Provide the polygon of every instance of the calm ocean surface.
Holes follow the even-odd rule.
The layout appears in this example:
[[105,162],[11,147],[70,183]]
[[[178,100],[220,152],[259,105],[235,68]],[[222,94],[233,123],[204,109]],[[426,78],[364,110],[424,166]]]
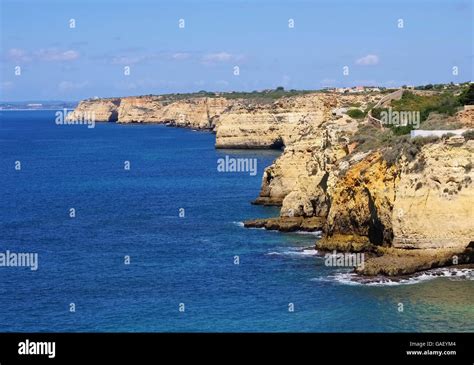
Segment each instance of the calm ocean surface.
[[[0,135],[1,206],[0,213],[0,252],[33,252],[39,254],[39,267],[36,272],[26,268],[0,267],[0,331],[349,331],[474,331],[474,280],[424,277],[401,285],[350,285],[343,269],[325,267],[323,259],[304,249],[314,244],[316,236],[294,233],[290,234],[243,228],[239,223],[246,219],[278,215],[278,209],[251,205],[250,201],[258,195],[263,170],[279,155],[275,151],[219,151],[214,149],[215,136],[210,133],[152,125],[97,124],[92,130],[84,126],[56,126],[53,111],[18,112],[1,112]],[[245,173],[219,173],[216,168],[218,157],[232,156],[258,158],[258,172],[255,177]],[[124,161],[131,161],[131,171],[124,171]],[[69,208],[76,209],[76,218],[69,218]],[[21,161],[21,171],[15,171],[15,161]],[[185,218],[179,218],[179,208],[185,208]],[[130,255],[130,265],[123,264],[125,255]],[[185,303],[185,312],[178,311],[179,303]],[[294,312],[288,312],[288,303],[294,303]],[[235,255],[240,256],[240,265],[234,265]],[[77,311],[70,313],[70,303],[74,303]],[[398,303],[403,303],[403,312],[398,311]]]

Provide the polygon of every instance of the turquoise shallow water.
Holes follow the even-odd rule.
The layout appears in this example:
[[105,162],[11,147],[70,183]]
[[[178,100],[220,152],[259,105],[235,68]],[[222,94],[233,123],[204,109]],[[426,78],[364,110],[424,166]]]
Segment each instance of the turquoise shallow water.
[[[99,124],[93,130],[82,126],[55,126],[53,111],[2,112],[0,128],[1,210],[1,228],[0,252],[36,252],[39,256],[39,269],[0,267],[0,331],[346,331],[474,331],[474,281],[444,277],[415,280],[408,284],[368,286],[350,284],[343,269],[326,267],[323,260],[306,248],[314,244],[316,236],[294,233],[290,234],[243,228],[239,222],[251,218],[277,215],[277,209],[248,204],[258,195],[263,170],[279,155],[272,151],[215,151],[213,134],[158,126]],[[258,172],[255,177],[245,173],[217,173],[217,159],[225,156],[258,158]],[[14,163],[21,160],[22,171],[14,171]],[[69,218],[70,207],[76,208],[76,218]],[[126,159],[132,164],[129,172],[123,169]],[[131,265],[124,265],[124,255],[130,255]],[[69,312],[69,303],[75,303],[76,313]],[[179,218],[179,208],[185,208],[185,218]],[[294,303],[295,312],[288,312],[288,303]],[[185,303],[185,312],[178,311],[179,303]],[[240,257],[240,265],[233,264],[235,255]],[[403,304],[403,312],[398,311],[399,303]]]

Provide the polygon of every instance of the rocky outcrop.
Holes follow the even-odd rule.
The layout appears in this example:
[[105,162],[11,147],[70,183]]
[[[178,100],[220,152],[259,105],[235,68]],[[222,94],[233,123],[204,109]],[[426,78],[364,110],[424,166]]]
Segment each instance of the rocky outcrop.
[[[325,189],[317,190],[321,185],[317,178],[306,180],[300,178],[283,200],[280,220],[288,216],[288,212],[294,212],[304,221],[316,217],[322,222],[323,236],[317,243],[317,249],[372,253],[365,266],[359,272],[366,275],[403,275],[426,269],[453,264],[453,256],[460,263],[467,263],[472,257],[472,249],[467,249],[474,243],[474,178],[473,173],[474,141],[466,141],[461,137],[452,137],[423,146],[412,162],[403,157],[396,164],[388,165],[380,151],[349,155],[326,167],[327,176]],[[261,226],[272,229],[278,228],[279,220]],[[307,151],[306,161],[311,160],[312,151]],[[307,195],[299,192],[314,190]],[[302,182],[309,183],[306,188]]]
[[[403,155],[392,162],[385,154],[387,148],[379,147],[357,151],[357,142],[350,142],[363,121],[351,118],[346,114],[348,109],[357,108],[365,112],[369,106],[391,99],[378,94],[340,95],[328,93],[313,93],[284,98],[268,103],[260,103],[250,100],[213,97],[170,98],[159,96],[136,97],[82,101],[70,117],[93,111],[97,121],[125,123],[164,123],[169,125],[199,129],[215,130],[216,136],[216,148],[284,148],[283,152],[264,172],[260,193],[254,203],[281,206],[279,217],[252,220],[244,223],[246,227],[273,229],[284,231],[323,231],[323,237],[317,243],[318,250],[363,251],[368,253],[368,261],[358,272],[367,275],[402,275],[429,268],[452,264],[454,257],[464,264],[472,258],[472,247],[474,239],[474,171],[473,167],[474,141],[465,141],[462,136],[449,137],[415,148],[410,158]],[[472,108],[458,113],[456,118],[468,126],[473,123]]]
[[381,96],[357,95],[338,96],[328,93],[312,93],[303,95],[282,98],[270,103],[262,103],[252,99],[239,99],[220,97],[182,97],[178,95],[170,96],[147,96],[99,99],[89,99],[81,102],[67,118],[75,119],[87,113],[93,112],[96,122],[139,123],[161,123],[173,126],[212,130],[216,131],[216,148],[280,148],[291,145],[307,137],[311,138],[318,133],[323,122],[331,119],[332,111],[336,108],[358,105],[363,109],[370,102],[378,100]]
[[464,109],[456,113],[455,117],[460,124],[461,125],[465,128],[474,128],[474,108],[473,104],[468,106],[464,106]]
[[[297,206],[296,202],[291,203],[288,208],[285,208],[286,216],[305,215],[301,210],[306,208],[306,212],[311,209],[301,196],[301,189],[310,188],[313,192],[317,185],[316,180],[317,167],[312,158],[322,149],[318,145],[317,141],[303,141],[290,146],[286,147],[284,153],[269,167],[265,169],[262,180],[262,186],[259,197],[254,202],[255,204],[272,205],[282,205],[283,201],[289,194],[293,194],[292,200],[300,199],[302,204]],[[292,208],[297,207],[297,209]]]
[[[357,249],[368,245],[385,246],[392,246],[396,248],[427,249],[441,248],[446,249],[464,250],[474,238],[474,190],[473,149],[474,141],[463,142],[462,138],[453,137],[446,140],[424,146],[413,161],[409,162],[403,159],[395,165],[389,167],[379,152],[370,153],[359,162],[350,164],[347,170],[342,169],[345,159],[338,164],[339,176],[329,189],[330,205],[324,230],[325,236],[318,245],[325,249]],[[347,242],[352,242],[352,248]]]
[[369,243],[377,245],[389,244],[393,238],[393,233],[391,221],[396,185],[398,178],[398,169],[394,166],[388,167],[379,152],[374,152],[341,173],[331,189],[331,207],[327,216],[325,240],[319,245],[334,248],[334,244],[339,241],[341,235],[349,235],[353,241],[360,243]]
[[244,226],[248,228],[264,228],[270,230],[277,230],[286,232],[301,231],[306,231],[310,232],[323,230],[322,229],[325,220],[320,217],[312,217],[308,218],[300,217],[279,217],[275,218],[269,218],[250,220],[244,222]]
[[95,122],[116,122],[118,119],[118,108],[120,104],[121,100],[120,98],[111,98],[109,99],[92,99],[81,101],[74,111],[70,112],[67,117],[67,120],[81,120],[86,119],[93,118]]
[[459,264],[469,262],[473,251],[467,247],[474,241],[474,196],[473,141],[466,141],[460,136],[445,138],[421,147],[415,158],[409,160],[402,155],[398,161],[390,164],[386,161],[382,150],[354,153],[346,137],[355,130],[349,119],[342,123],[332,121],[321,124],[322,133],[315,133],[311,138],[298,141],[286,148],[284,152],[264,173],[260,195],[256,202],[281,204],[280,218],[248,222],[248,226],[284,230],[302,230],[302,224],[316,219],[319,224],[314,230],[323,229],[323,238],[317,242],[317,250],[362,251],[369,253],[368,265],[358,271],[365,275],[403,275],[440,266],[451,265],[455,256]]
[[290,145],[306,136],[314,133],[327,118],[332,108],[337,105],[335,99],[323,94],[312,94],[282,99],[270,104],[256,104],[238,101],[225,113],[219,119],[216,130],[216,148],[280,148]]
[[144,97],[140,98],[123,98],[118,109],[118,123],[165,123],[175,126],[199,129],[213,129],[215,126],[215,122],[225,109],[229,106],[229,102],[223,98],[207,98],[205,97],[180,100],[169,102],[159,97]]
[[110,99],[94,99],[82,101],[74,111],[68,115],[68,119],[77,119],[84,115],[92,115],[96,122],[141,123],[161,123],[175,126],[199,129],[213,129],[219,116],[231,105],[231,102],[223,98],[214,98],[200,97],[171,101],[161,96],[144,96],[142,97],[129,97]]
[[410,250],[393,248],[382,248],[378,249],[375,255],[369,257],[364,263],[364,265],[355,270],[360,274],[373,276],[377,275],[400,276],[412,274],[419,271],[432,269],[434,268],[447,266],[468,264],[474,261],[474,250],[469,247],[461,252],[458,250],[447,248]]
[[267,205],[282,205],[281,216],[326,216],[328,211],[328,196],[326,190],[329,179],[333,177],[331,173],[335,163],[340,159],[348,154],[350,149],[349,136],[357,130],[359,122],[345,115],[340,116],[335,112],[343,106],[358,105],[363,109],[371,102],[375,102],[376,98],[371,97],[349,96],[335,98],[331,95],[325,97],[325,111],[321,115],[322,121],[315,122],[311,127],[305,130],[300,128],[301,133],[290,143],[285,149],[283,153],[272,165],[265,169],[262,181],[262,186],[259,196],[253,203]]
[[431,144],[424,147],[416,159],[404,168],[397,186],[393,207],[392,219],[394,239],[393,246],[400,248],[451,248],[464,249],[474,237],[474,139],[464,144],[461,136],[460,140],[453,137],[442,143]]

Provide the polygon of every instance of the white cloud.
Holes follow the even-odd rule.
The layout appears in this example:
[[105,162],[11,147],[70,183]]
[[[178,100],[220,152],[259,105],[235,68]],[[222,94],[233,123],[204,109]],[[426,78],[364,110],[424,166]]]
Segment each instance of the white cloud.
[[245,58],[241,55],[238,55],[232,54],[225,52],[220,52],[216,53],[209,53],[202,56],[201,62],[204,64],[209,64],[207,65],[219,63],[230,62],[230,61],[235,62],[243,60]]
[[10,60],[16,62],[27,62],[31,61],[31,57],[26,50],[21,49],[17,48],[13,48],[8,50],[6,55],[8,60]]
[[179,53],[174,53],[171,57],[176,60],[184,60],[189,58],[190,56],[190,54],[188,53],[181,53],[177,52]]
[[146,57],[144,56],[116,56],[112,58],[111,63],[115,65],[129,65],[136,64],[146,59]]
[[203,61],[206,62],[223,62],[228,61],[232,59],[232,55],[226,52],[221,52],[219,53],[215,53],[207,54],[203,56]]
[[60,61],[72,61],[78,59],[80,56],[79,52],[72,50],[65,50],[65,51],[54,48],[50,48],[48,49],[41,49],[34,54],[37,59],[41,61],[51,62]]
[[371,54],[369,54],[365,56],[356,60],[356,64],[359,65],[365,65],[363,66],[370,65],[377,65],[379,62],[379,58],[377,55]]
[[55,48],[40,49],[35,51],[28,51],[23,49],[15,48],[11,48],[6,53],[6,59],[15,62],[21,62],[42,61],[47,62],[70,61],[77,60],[80,56],[79,52],[71,49],[66,50],[62,50]]
[[58,88],[61,91],[65,91],[65,92],[73,90],[77,90],[83,88],[89,84],[89,82],[87,81],[79,82],[63,81],[59,83]]
[[13,82],[9,81],[5,81],[1,83],[1,89],[4,90],[8,90],[12,89],[14,85]]
[[127,50],[123,50],[118,54],[107,54],[103,56],[104,61],[116,65],[129,65],[146,62],[152,62],[158,60],[184,60],[189,58],[192,54],[181,52],[171,53],[153,52],[149,53],[140,51],[135,49],[131,49]]

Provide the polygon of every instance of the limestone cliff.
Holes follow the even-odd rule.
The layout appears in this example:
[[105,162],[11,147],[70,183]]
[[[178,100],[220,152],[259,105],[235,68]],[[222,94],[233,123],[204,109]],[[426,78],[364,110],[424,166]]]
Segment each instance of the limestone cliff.
[[120,104],[121,100],[120,98],[112,98],[108,99],[92,99],[81,101],[74,111],[68,114],[67,120],[73,120],[75,119],[80,120],[84,118],[84,116],[93,117],[95,122],[113,122],[117,121],[118,115],[118,108]]
[[[340,174],[340,178],[335,180],[330,190],[331,202],[331,207],[328,214],[325,228],[326,236],[321,245],[327,248],[335,248],[341,242],[345,248],[358,249],[366,243],[379,245],[388,244],[393,240],[393,233],[391,220],[396,187],[398,176],[398,169],[394,166],[388,167],[378,151],[370,154]],[[347,241],[341,236],[350,236],[351,247],[346,247]]]
[[[349,136],[357,130],[358,122],[346,115],[338,115],[337,110],[355,105],[362,109],[366,109],[369,103],[375,104],[381,97],[380,95],[341,95],[336,97],[332,94],[326,95],[322,94],[315,97],[307,97],[306,103],[312,102],[320,104],[317,109],[319,113],[310,115],[312,123],[307,123],[302,119],[298,125],[282,125],[278,131],[286,147],[283,154],[270,166],[263,173],[261,193],[254,203],[268,205],[283,205],[282,216],[304,216],[323,215],[327,208],[324,203],[327,199],[324,189],[330,176],[329,172],[336,161],[346,155],[350,147],[348,144]],[[315,110],[309,104],[309,110]],[[293,112],[286,112],[291,116]]]
[[155,123],[167,123],[174,126],[195,128],[198,129],[213,129],[215,126],[215,121],[219,116],[229,105],[226,99],[222,98],[206,98],[206,97],[186,99],[169,102],[158,97],[144,97],[140,98],[123,98],[118,109],[118,123],[144,123],[148,122]]
[[221,98],[214,98],[200,97],[171,101],[161,96],[145,96],[141,97],[129,97],[110,99],[94,99],[83,101],[77,107],[68,117],[68,119],[80,118],[81,115],[92,112],[96,122],[141,123],[163,123],[175,126],[186,127],[198,129],[213,129],[218,118],[231,103],[227,99]]
[[270,104],[252,104],[241,102],[237,102],[225,113],[219,119],[216,130],[216,148],[277,148],[290,145],[308,135],[312,135],[328,117],[332,107],[336,106],[336,100],[323,94],[312,94],[282,99]]
[[406,166],[401,174],[393,204],[392,222],[394,235],[393,246],[401,248],[465,248],[474,237],[474,171],[473,167],[474,153],[474,140],[463,143],[453,138],[442,143],[436,143],[424,147],[417,159]]
[[[303,230],[322,230],[324,236],[316,244],[320,250],[366,251],[371,255],[362,273],[369,275],[381,274],[400,275],[432,267],[451,264],[453,255],[459,255],[461,262],[467,262],[473,253],[474,229],[474,173],[473,168],[474,140],[465,141],[463,137],[444,138],[415,148],[411,155],[402,155],[393,161],[386,156],[387,148],[382,146],[362,150],[354,149],[359,145],[351,139],[362,127],[370,125],[370,119],[365,123],[347,116],[347,110],[353,107],[365,111],[382,99],[382,94],[341,95],[328,93],[311,93],[263,103],[250,100],[216,97],[169,98],[162,96],[133,97],[82,101],[69,118],[75,118],[86,112],[93,112],[97,121],[124,123],[158,123],[200,129],[214,130],[216,134],[216,148],[284,148],[282,154],[264,171],[260,193],[254,203],[281,206],[279,217],[244,222],[247,227],[261,227],[286,231]],[[472,109],[464,109],[455,117],[468,127],[473,125]]]
[[344,149],[332,146],[323,150],[317,147],[309,148],[301,143],[292,146],[265,172],[260,200],[271,199],[275,203],[282,201],[281,217],[326,217],[324,228],[325,235],[319,244],[321,248],[355,250],[367,248],[367,244],[389,246],[401,248],[465,248],[474,238],[474,218],[473,151],[474,141],[463,142],[452,138],[425,146],[411,163],[403,159],[399,163],[389,166],[380,152],[360,153],[344,156]]

